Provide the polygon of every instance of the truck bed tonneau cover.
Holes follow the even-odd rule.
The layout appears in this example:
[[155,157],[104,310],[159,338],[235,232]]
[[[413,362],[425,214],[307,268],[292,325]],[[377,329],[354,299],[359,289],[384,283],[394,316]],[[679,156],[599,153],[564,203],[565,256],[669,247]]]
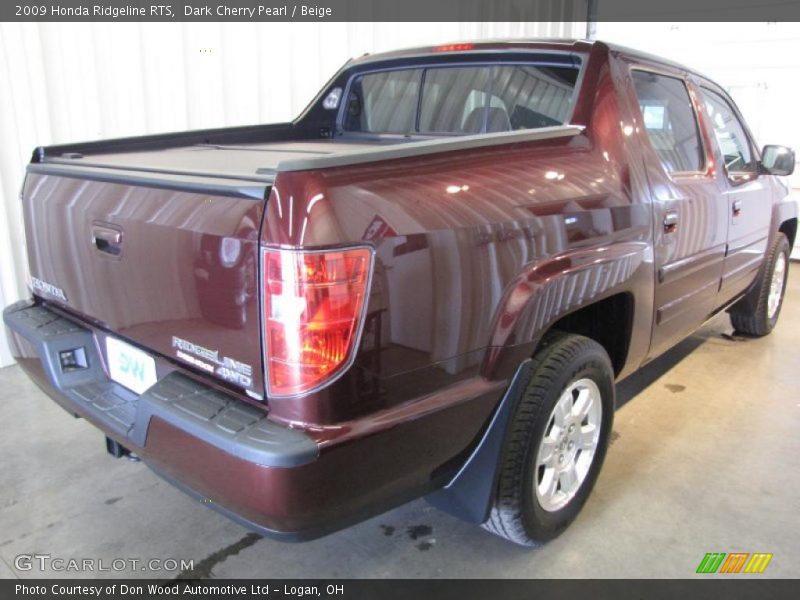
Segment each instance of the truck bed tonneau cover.
[[50,156],[45,157],[41,166],[31,165],[28,170],[50,172],[48,166],[64,166],[68,170],[99,171],[140,173],[140,177],[153,174],[263,183],[272,184],[278,171],[291,171],[333,167],[488,146],[574,136],[584,131],[582,126],[564,125],[535,129],[508,131],[486,134],[441,137],[429,139],[395,137],[375,139],[290,141],[237,145],[200,144],[182,147],[131,152]]
[[280,163],[289,160],[316,158],[347,152],[365,151],[388,142],[372,141],[364,142],[321,140],[280,142],[246,145],[201,145],[159,150],[102,154],[73,157],[47,157],[44,164],[56,164],[84,168],[95,168],[160,173],[169,173],[202,177],[217,177],[225,179],[256,181],[271,183]]

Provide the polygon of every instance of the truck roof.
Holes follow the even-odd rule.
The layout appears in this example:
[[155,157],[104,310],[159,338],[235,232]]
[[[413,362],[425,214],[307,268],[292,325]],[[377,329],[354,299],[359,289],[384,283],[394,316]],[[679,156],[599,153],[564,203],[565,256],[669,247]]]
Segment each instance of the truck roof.
[[596,46],[602,46],[613,52],[619,53],[629,57],[655,62],[709,79],[707,76],[683,64],[622,45],[601,40],[590,40],[575,38],[520,38],[516,39],[466,40],[431,46],[421,46],[371,54],[365,54],[350,61],[348,67],[389,60],[417,57],[426,55],[449,54],[455,53],[465,55],[492,52],[504,52],[525,50],[538,51],[560,51],[587,54]]
[[518,39],[468,40],[446,43],[433,46],[420,46],[372,54],[368,53],[350,61],[347,66],[352,66],[372,62],[387,60],[408,58],[426,55],[448,54],[452,53],[467,54],[494,51],[533,50],[559,50],[563,51],[587,53],[596,42],[578,39],[528,38]]

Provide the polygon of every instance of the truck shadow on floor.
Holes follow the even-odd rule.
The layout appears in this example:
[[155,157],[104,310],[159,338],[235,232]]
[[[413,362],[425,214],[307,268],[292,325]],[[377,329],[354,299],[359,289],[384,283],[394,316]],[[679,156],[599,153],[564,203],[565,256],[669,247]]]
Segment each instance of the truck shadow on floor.
[[[708,340],[714,333],[701,330],[681,342],[628,377],[617,384],[616,393],[616,409],[618,410],[641,393],[661,377],[672,369]],[[669,391],[678,392],[685,390],[685,386],[681,384],[668,384]]]

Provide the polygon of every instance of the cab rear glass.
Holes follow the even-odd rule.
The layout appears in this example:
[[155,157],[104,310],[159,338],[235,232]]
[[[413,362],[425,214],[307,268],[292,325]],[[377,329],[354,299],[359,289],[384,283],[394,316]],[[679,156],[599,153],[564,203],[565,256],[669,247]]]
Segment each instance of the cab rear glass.
[[529,64],[501,64],[413,68],[365,73],[353,79],[343,108],[342,125],[343,131],[379,134],[471,134],[533,129],[564,124],[569,117],[575,95],[579,72],[579,67]]

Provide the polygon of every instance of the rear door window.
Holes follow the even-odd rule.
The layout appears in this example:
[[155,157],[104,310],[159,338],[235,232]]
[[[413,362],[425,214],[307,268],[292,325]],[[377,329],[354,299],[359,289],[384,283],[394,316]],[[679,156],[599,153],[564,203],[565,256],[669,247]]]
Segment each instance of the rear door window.
[[681,79],[645,71],[634,70],[632,76],[645,128],[654,149],[666,171],[670,173],[701,171],[705,162],[697,121],[685,83]]

